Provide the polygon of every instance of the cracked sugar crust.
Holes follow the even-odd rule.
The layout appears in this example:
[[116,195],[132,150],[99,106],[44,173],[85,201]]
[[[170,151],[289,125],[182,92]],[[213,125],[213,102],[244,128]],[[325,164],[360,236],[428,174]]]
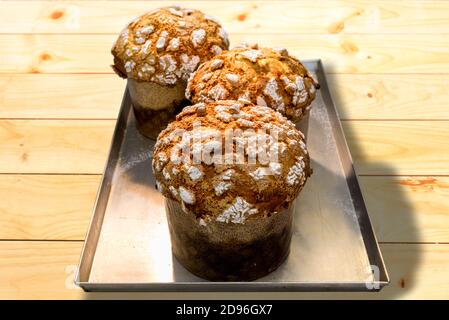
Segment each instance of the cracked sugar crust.
[[229,47],[229,41],[225,32],[220,24],[214,19],[197,10],[187,9],[173,6],[154,10],[139,17],[130,23],[120,34],[111,51],[114,57],[114,63],[112,67],[116,73],[125,78],[131,78],[138,81],[149,81],[168,86],[174,85],[179,81],[187,81],[190,75],[201,63],[210,59]]
[[152,169],[160,190],[164,196],[181,203],[187,214],[193,214],[204,221],[216,221],[226,223],[244,223],[248,220],[266,217],[289,207],[302,189],[311,172],[310,161],[302,133],[296,129],[294,124],[279,113],[267,107],[257,106],[250,102],[231,100],[224,100],[208,103],[200,103],[186,107],[167,128],[160,133],[154,148]]
[[189,80],[186,91],[186,97],[194,103],[214,101],[220,99],[236,99],[243,98],[261,106],[267,106],[279,112],[292,121],[298,121],[307,114],[314,99],[319,85],[302,63],[297,59],[288,54],[287,50],[282,48],[260,48],[256,45],[248,46],[244,46],[227,51],[202,64]]

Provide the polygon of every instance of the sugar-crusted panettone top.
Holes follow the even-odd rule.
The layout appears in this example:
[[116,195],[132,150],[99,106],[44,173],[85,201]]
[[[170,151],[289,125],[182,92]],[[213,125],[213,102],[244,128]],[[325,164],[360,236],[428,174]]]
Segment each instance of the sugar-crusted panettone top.
[[227,34],[219,23],[213,18],[197,10],[175,7],[164,7],[145,14],[132,21],[120,34],[111,51],[114,57],[114,63],[113,68],[120,76],[134,79],[138,81],[152,81],[162,85],[173,85],[180,79],[186,82],[190,75],[197,67],[201,63],[220,53],[229,46]]
[[168,127],[160,133],[154,148],[152,165],[158,188],[165,197],[180,202],[185,211],[194,213],[201,224],[216,221],[231,223],[243,223],[248,219],[266,217],[288,207],[297,196],[311,173],[309,156],[304,141],[304,135],[294,127],[296,126],[280,114],[267,107],[255,105],[243,99],[238,101],[230,100],[198,104],[186,107]]
[[309,109],[311,103],[314,99],[316,90],[320,86],[300,61],[289,55],[286,49],[260,48],[256,45],[248,46],[243,46],[223,53],[204,63],[190,77],[186,91],[186,97],[194,103],[201,102],[208,102],[223,99],[237,99],[242,97],[260,105],[267,106],[281,113],[291,120],[296,121],[300,120]]

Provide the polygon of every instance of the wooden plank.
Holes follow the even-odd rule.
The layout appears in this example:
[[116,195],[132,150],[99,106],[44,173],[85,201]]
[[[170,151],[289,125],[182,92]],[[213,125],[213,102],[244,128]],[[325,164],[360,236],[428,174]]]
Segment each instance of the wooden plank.
[[[373,4],[360,1],[299,4],[304,11],[283,13],[282,25],[264,16],[258,8],[247,13],[243,3],[235,5],[243,11],[228,11],[233,42],[243,39],[255,40],[270,45],[282,44],[302,58],[322,56],[331,73],[381,73],[374,82],[363,75],[335,75],[333,81],[346,80],[334,87],[347,94],[336,100],[347,109],[347,119],[447,119],[447,94],[446,89],[448,68],[447,2],[384,2]],[[50,172],[100,173],[103,167],[113,125],[98,121],[0,121],[0,172]],[[357,121],[344,124],[359,174],[447,174],[447,144],[449,127],[447,121]],[[14,180],[12,175],[0,176],[0,231],[13,240],[16,231],[22,237],[68,238],[75,239],[81,234],[88,204],[93,196],[94,183],[79,184],[74,182],[19,175],[21,182]],[[363,177],[361,181],[371,216],[381,241],[447,241],[447,178],[438,176],[410,177]],[[106,297],[211,298],[211,293],[100,294],[92,295],[69,289],[78,260],[81,242],[0,242],[0,298],[95,298]],[[55,72],[57,78],[66,72],[111,72],[108,68],[111,58],[108,52],[114,36],[104,35],[87,36],[79,34],[71,36],[16,35],[0,36],[0,72]],[[379,294],[345,294],[239,293],[212,293],[213,297],[222,298],[449,298],[448,245],[423,245],[383,244],[382,248],[393,283]],[[68,76],[52,89],[37,86],[28,97],[23,97],[24,110],[13,106],[15,96],[33,85],[30,79],[20,91],[20,80],[11,87],[18,91],[3,90],[6,81],[19,79],[5,75],[0,80],[0,102],[4,116],[35,117],[77,118],[91,112],[96,117],[114,118],[119,104],[105,106],[108,100],[106,87],[118,85],[119,79],[110,77],[102,91],[83,89],[93,100],[87,101],[71,92],[66,93],[72,100],[68,102],[63,98],[64,83],[76,89],[77,83]],[[18,32],[23,27],[27,32],[86,33],[102,28],[109,34],[113,24],[126,14],[128,5],[113,19],[89,16],[93,11],[81,11],[82,22],[79,29],[64,30],[71,9],[62,8],[62,16],[49,22],[43,20],[65,3],[43,3],[54,11],[34,11],[34,3],[28,2],[30,10],[20,9],[23,19],[4,10],[11,2],[0,1],[1,32]],[[341,33],[336,35],[279,35],[292,26],[295,33]],[[57,104],[45,107],[45,94],[39,95],[38,90],[47,90]],[[110,3],[80,3],[81,6],[109,7]],[[69,202],[70,195],[61,190],[63,185],[73,189],[73,203]],[[343,35],[347,33],[372,33],[395,33],[390,35]],[[360,6],[364,10],[359,16],[351,14]],[[380,7],[380,18],[375,19],[375,9]],[[33,110],[32,99],[36,99],[38,108]],[[58,103],[65,106],[65,110],[57,110]],[[94,85],[98,82],[91,77],[88,83]],[[399,72],[411,75],[384,75]],[[400,86],[395,83],[394,77],[403,82]],[[267,38],[267,28],[274,29]],[[433,74],[416,76],[415,72]],[[93,102],[99,105],[88,111]],[[61,220],[64,211],[68,222]],[[271,10],[285,9],[266,6]],[[41,213],[44,221],[37,221]],[[248,34],[237,34],[242,29]],[[121,91],[110,94],[121,96]],[[85,75],[99,78],[103,75]]]
[[449,175],[449,146],[447,142],[449,138],[449,122],[445,121],[344,121],[343,126],[354,162],[357,174],[366,175]]
[[441,75],[437,74],[429,75],[420,74],[400,75],[389,74],[385,75],[374,75],[332,74],[327,78],[332,95],[337,105],[341,119],[383,119],[398,120],[449,119],[449,93],[447,89],[449,82],[449,75]]
[[[431,35],[338,35],[301,35],[289,34],[269,35],[231,34],[231,40],[234,45],[243,41],[254,41],[266,46],[283,46],[289,49],[291,53],[303,59],[315,59],[320,58],[324,61],[327,73],[449,73],[449,34]],[[0,57],[0,73],[111,73],[110,65],[113,60],[109,50],[117,35],[25,35],[0,35]]]
[[0,241],[0,277],[0,295],[1,299],[36,299],[51,298],[55,299],[72,298],[82,298],[82,291],[73,285],[74,274],[76,270],[82,246],[82,242],[40,242]]
[[310,298],[341,299],[392,299],[396,298],[413,299],[449,299],[449,245],[433,245],[385,244],[381,247],[391,279],[391,284],[378,293],[294,293],[290,292],[280,293],[237,293],[233,292],[223,293],[195,293],[189,292],[159,293],[84,293],[79,289],[71,286],[82,246],[82,242],[15,242],[1,241],[0,248],[0,298],[23,299],[54,298],[61,299],[82,298],[87,299],[110,298],[145,298],[174,299],[208,299],[212,298],[225,299],[277,299],[306,299]]
[[60,120],[56,121],[48,120],[0,120],[0,173],[102,173],[110,144],[115,120]]
[[[379,2],[354,0],[348,1],[321,1],[317,2],[291,1],[202,1],[190,1],[181,5],[196,8],[220,18],[224,26],[231,32],[260,33],[352,33],[447,33],[449,29],[447,17],[449,10],[449,3],[439,1],[383,1]],[[106,6],[103,1],[69,1],[65,2],[41,1],[26,1],[22,2],[2,1],[0,13],[0,33],[110,33],[119,32],[131,19],[155,8],[168,5],[162,1],[118,1],[108,2]],[[275,20],[271,17],[283,17]]]
[[51,240],[83,240],[87,229],[101,176],[69,175],[0,175],[0,224],[0,239],[28,239]]
[[5,74],[0,76],[0,118],[84,118],[93,119],[98,118],[102,119],[106,118],[113,119],[117,117],[126,84],[126,82],[114,74],[99,75],[89,74],[60,74],[56,75],[50,74]]
[[[84,240],[99,183],[101,176],[69,175],[4,175],[0,176],[0,199],[4,199],[0,204],[0,239],[57,240]],[[449,231],[446,227],[449,223],[449,205],[447,201],[449,194],[449,177],[380,177],[364,176],[359,179],[368,210],[379,241],[386,242],[449,242]]]
[[[0,74],[0,118],[66,118],[109,119],[116,118],[120,105],[126,82],[113,74]],[[333,74],[328,77],[329,86],[342,119],[395,119],[399,120],[424,119],[444,119],[449,120],[449,93],[446,88],[449,81],[449,75],[438,75],[412,74],[407,76],[390,74],[383,75],[371,74],[356,75],[352,74]]]
[[[115,120],[0,120],[0,173],[91,173],[98,174],[102,173],[109,148]],[[447,142],[449,138],[449,121],[344,121],[343,125],[356,167],[357,173],[363,175],[371,174],[380,175],[440,175],[449,174],[449,151]]]
[[449,178],[432,176],[420,177],[403,176],[399,177],[371,176],[361,176],[359,180],[370,217],[378,240],[384,242],[449,242],[449,201]]

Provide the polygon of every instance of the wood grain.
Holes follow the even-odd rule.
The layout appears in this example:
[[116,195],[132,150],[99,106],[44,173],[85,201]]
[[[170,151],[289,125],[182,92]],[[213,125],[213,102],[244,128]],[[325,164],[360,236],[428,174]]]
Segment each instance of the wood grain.
[[233,292],[225,293],[193,293],[189,292],[163,293],[84,293],[78,288],[74,288],[72,284],[82,245],[82,242],[16,242],[2,241],[0,247],[0,298],[55,299],[65,299],[82,298],[86,299],[115,298],[192,299],[208,299],[212,298],[227,299],[260,299],[269,297],[273,299],[308,299],[312,298],[339,299],[359,298],[372,299],[390,299],[395,298],[420,299],[449,299],[449,280],[447,276],[449,269],[449,245],[383,244],[381,248],[391,277],[391,284],[378,293],[238,293]]
[[[449,34],[429,35],[400,35],[396,34],[388,35],[310,35],[280,34],[275,36],[231,34],[232,45],[245,41],[253,41],[265,46],[282,46],[288,48],[291,53],[303,59],[315,59],[320,58],[324,61],[327,73],[449,73]],[[0,57],[0,73],[112,73],[110,66],[113,59],[109,51],[116,35],[45,35],[27,34],[15,35],[0,35]]]
[[86,233],[101,176],[65,175],[0,175],[0,224],[0,239],[13,239],[66,240],[83,240]]
[[[115,121],[111,120],[0,120],[0,173],[72,173],[77,174],[88,173],[101,174],[103,170],[109,148]],[[447,142],[449,138],[449,121],[345,121],[343,125],[358,174],[365,175],[369,174],[382,175],[436,175],[449,174],[449,151]]]
[[383,176],[361,176],[359,180],[365,201],[378,241],[385,242],[449,242],[449,214],[449,181],[449,177],[425,176],[418,177],[414,176],[387,177]]
[[101,173],[104,167],[112,136],[113,129],[115,124],[115,120],[60,120],[56,121],[46,120],[0,120],[0,173]]
[[393,74],[383,75],[366,74],[362,75],[344,74],[333,74],[328,77],[329,87],[339,112],[341,119],[375,119],[406,120],[449,119],[449,93],[447,89],[449,82],[449,75],[434,74],[434,75],[415,74],[405,76]]
[[[117,117],[126,82],[113,74],[0,74],[0,118],[39,118],[112,119]],[[432,75],[418,74],[405,76],[393,74],[380,75],[376,74],[333,74],[328,77],[329,87],[337,106],[341,119],[377,119],[400,120],[444,119],[449,120],[449,93],[446,88],[449,81],[449,75],[436,74]]]
[[104,75],[82,74],[60,74],[56,75],[50,74],[5,74],[0,76],[0,118],[62,118],[113,119],[117,117],[126,84],[124,80],[113,74]]
[[354,162],[357,174],[365,175],[369,174],[374,175],[449,175],[449,146],[447,142],[449,138],[449,122],[445,121],[344,121],[343,126]]
[[[101,176],[97,175],[15,175],[2,174],[0,178],[0,207],[0,239],[53,240],[84,240]],[[367,206],[378,240],[382,242],[449,242],[449,231],[446,227],[449,223],[449,205],[447,201],[449,194],[449,177],[382,177],[362,176],[359,180]]]
[[[380,2],[352,0],[350,1],[322,1],[314,2],[296,1],[190,1],[182,5],[202,10],[207,13],[219,17],[226,29],[233,33],[255,33],[259,34],[274,33],[284,34],[289,33],[368,33],[448,33],[449,25],[447,18],[449,3],[438,1],[384,1]],[[158,7],[167,6],[167,2],[159,1],[115,1],[106,3],[102,1],[69,1],[65,2],[41,1],[28,1],[22,2],[2,1],[2,9],[0,13],[0,33],[118,33],[126,24],[137,16]],[[271,17],[282,17],[282,19],[275,19]]]
[[[368,209],[379,240],[384,242],[381,247],[392,281],[390,285],[379,293],[197,293],[87,294],[72,286],[74,272],[78,263],[83,239],[100,176],[103,169],[115,121],[86,119],[112,119],[116,117],[125,82],[114,75],[109,66],[112,60],[109,50],[118,33],[132,17],[167,3],[160,1],[57,1],[0,1],[0,194],[0,286],[0,298],[14,299],[47,298],[178,298],[182,299],[203,298],[283,298],[378,299],[382,298],[431,299],[449,299],[448,189],[449,185],[449,98],[447,87],[449,80],[449,1],[375,1],[361,0],[289,1],[233,1],[179,1],[220,17],[231,36],[232,45],[245,40],[268,46],[283,46],[302,59],[323,59],[329,78],[329,84],[343,120],[344,130],[351,149]],[[38,118],[59,120],[20,120],[7,118]],[[397,241],[424,244],[392,243]],[[46,175],[68,173],[74,175]]]
[[82,293],[80,289],[73,286],[73,281],[82,246],[82,242],[22,242],[0,241],[0,271],[0,295],[1,299],[35,299],[50,298],[54,299],[73,298],[80,298]]

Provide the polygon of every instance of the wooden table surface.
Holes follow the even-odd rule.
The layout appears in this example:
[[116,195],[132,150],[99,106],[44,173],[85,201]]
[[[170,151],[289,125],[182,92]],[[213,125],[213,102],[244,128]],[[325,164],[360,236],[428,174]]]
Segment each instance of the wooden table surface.
[[191,1],[183,3],[219,17],[230,34],[232,45],[244,40],[255,41],[267,46],[283,46],[302,59],[323,58],[333,96],[336,102],[370,214],[391,278],[391,284],[379,293],[194,293],[87,294],[72,285],[73,279],[111,139],[125,83],[111,71],[110,48],[118,33],[133,17],[168,3],[161,1],[19,1],[0,1],[0,298],[103,298],[107,297],[146,298],[449,298],[449,1],[335,1],[240,1]]

